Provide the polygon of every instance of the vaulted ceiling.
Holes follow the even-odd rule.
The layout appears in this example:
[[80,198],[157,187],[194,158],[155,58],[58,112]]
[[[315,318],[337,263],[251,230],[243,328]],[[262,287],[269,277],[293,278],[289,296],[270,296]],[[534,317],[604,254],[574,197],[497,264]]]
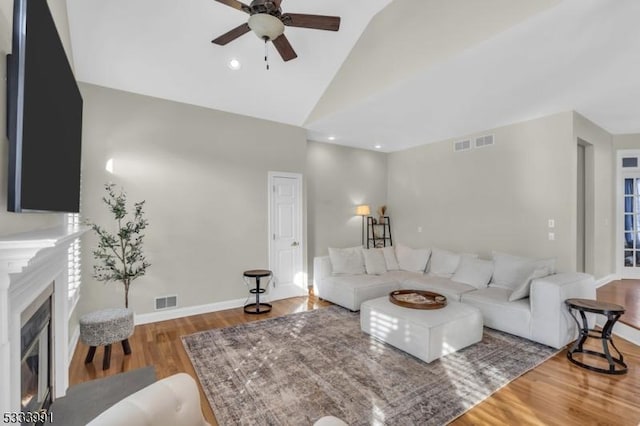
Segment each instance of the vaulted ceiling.
[[[309,138],[368,149],[380,144],[382,151],[393,151],[566,110],[576,110],[614,134],[640,132],[640,9],[638,0],[400,0],[321,1],[283,0],[281,8],[287,12],[342,16],[339,33],[289,27],[284,31],[299,57],[285,64],[271,44],[267,46],[270,70],[264,69],[265,44],[250,32],[225,46],[211,45],[211,40],[246,21],[246,14],[213,0],[181,2],[173,0],[67,0],[75,69],[80,81],[308,128]],[[242,67],[234,72],[227,64],[233,57],[239,60]]]

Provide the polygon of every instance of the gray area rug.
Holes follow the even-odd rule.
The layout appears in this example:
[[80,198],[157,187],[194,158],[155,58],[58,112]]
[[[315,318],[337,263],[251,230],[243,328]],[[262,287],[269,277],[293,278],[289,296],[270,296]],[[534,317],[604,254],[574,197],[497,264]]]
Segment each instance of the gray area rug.
[[341,418],[351,425],[385,424],[394,425],[439,425],[448,423],[511,381],[554,355],[558,350],[511,335],[486,328],[481,342],[428,364],[401,351],[372,338],[360,330],[359,314],[335,306],[327,308],[198,333],[181,338],[220,425],[310,425],[322,416],[331,415]]
[[70,387],[64,397],[56,399],[52,404],[50,408],[53,420],[52,424],[68,426],[83,426],[119,401],[156,381],[155,367],[149,366],[103,378],[89,381]]

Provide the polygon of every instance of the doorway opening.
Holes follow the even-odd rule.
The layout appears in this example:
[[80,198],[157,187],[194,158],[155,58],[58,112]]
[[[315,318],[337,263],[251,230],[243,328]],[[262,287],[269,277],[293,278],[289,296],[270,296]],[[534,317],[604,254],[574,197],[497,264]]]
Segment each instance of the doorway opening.
[[589,273],[593,274],[594,256],[593,243],[594,237],[594,158],[593,145],[579,138],[577,141],[577,181],[576,252],[576,271]]

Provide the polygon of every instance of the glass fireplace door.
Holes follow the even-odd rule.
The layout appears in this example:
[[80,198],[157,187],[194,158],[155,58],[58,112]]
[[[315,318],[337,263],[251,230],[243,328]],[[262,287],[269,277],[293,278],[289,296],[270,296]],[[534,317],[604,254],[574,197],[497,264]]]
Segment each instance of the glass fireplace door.
[[51,353],[52,343],[51,338],[52,320],[51,297],[48,297],[21,327],[21,363],[20,367],[21,385],[21,411],[25,413],[32,413],[37,412],[41,409],[48,409],[51,402],[52,368]]

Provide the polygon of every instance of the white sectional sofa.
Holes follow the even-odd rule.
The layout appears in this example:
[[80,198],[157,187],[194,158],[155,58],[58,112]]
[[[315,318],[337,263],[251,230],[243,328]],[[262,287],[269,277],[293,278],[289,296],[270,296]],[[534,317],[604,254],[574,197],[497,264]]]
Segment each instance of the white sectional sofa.
[[[577,335],[576,325],[563,302],[569,298],[582,298],[595,299],[596,293],[594,278],[587,274],[574,272],[556,273],[554,259],[539,260],[500,253],[494,253],[492,260],[483,260],[471,255],[461,255],[438,249],[416,251],[402,246],[395,249],[388,247],[384,249],[385,267],[380,266],[380,254],[358,248],[344,249],[330,249],[330,255],[343,250],[350,250],[350,265],[340,264],[340,256],[324,256],[314,258],[314,292],[317,296],[353,311],[358,311],[362,302],[383,296],[396,289],[413,289],[434,291],[444,295],[450,300],[475,306],[481,311],[485,326],[523,337],[556,348],[561,348],[575,339]],[[358,250],[362,252],[363,268],[356,267]],[[378,265],[373,262],[363,262],[373,257],[378,258]],[[397,253],[397,262],[391,257]],[[334,266],[338,268],[338,273],[334,273]]]

